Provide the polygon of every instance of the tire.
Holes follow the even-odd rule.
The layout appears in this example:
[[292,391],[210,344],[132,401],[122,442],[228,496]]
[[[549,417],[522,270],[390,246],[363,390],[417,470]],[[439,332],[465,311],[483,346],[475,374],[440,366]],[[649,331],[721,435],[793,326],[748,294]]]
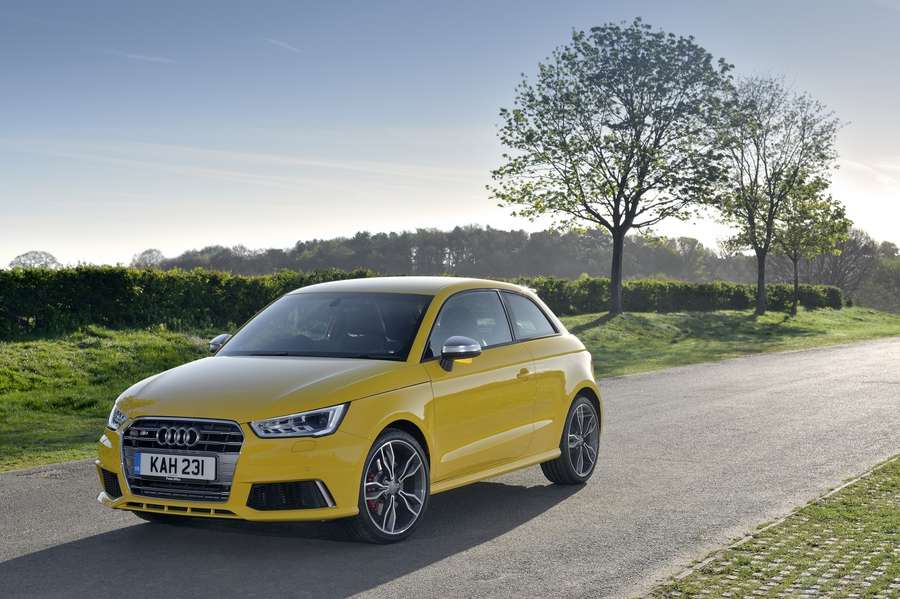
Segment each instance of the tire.
[[388,428],[376,439],[366,458],[360,480],[359,503],[359,515],[347,521],[349,532],[354,539],[372,543],[384,544],[400,541],[410,536],[420,523],[426,511],[430,493],[430,470],[425,452],[418,441],[405,431]]
[[[561,455],[554,460],[541,464],[541,469],[548,480],[555,484],[566,485],[584,484],[592,475],[597,463],[599,445],[600,419],[595,404],[585,396],[577,396],[568,411],[560,442]],[[570,437],[575,444],[570,446]]]
[[161,524],[178,525],[187,523],[192,518],[189,516],[184,516],[143,511],[133,511],[132,513],[137,517],[148,522],[155,524]]

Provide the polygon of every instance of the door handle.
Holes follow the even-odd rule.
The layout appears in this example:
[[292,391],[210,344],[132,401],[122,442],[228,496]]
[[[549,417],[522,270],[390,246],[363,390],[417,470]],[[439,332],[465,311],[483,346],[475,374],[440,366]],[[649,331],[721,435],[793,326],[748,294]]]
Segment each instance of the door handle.
[[517,378],[521,379],[526,378],[530,375],[530,373],[529,369],[525,368],[521,368],[517,374]]

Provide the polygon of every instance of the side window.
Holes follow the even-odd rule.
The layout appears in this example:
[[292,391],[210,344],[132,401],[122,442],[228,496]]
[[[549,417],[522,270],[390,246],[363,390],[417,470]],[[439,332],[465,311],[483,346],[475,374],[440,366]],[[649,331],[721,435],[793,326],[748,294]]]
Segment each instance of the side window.
[[452,297],[445,302],[439,314],[431,334],[426,357],[435,357],[440,355],[445,341],[452,336],[465,336],[476,340],[485,348],[511,342],[512,338],[506,315],[498,295],[495,291],[474,291],[461,293]]
[[533,301],[526,297],[513,293],[502,292],[511,313],[510,316],[517,339],[524,340],[556,334],[555,328],[543,312]]

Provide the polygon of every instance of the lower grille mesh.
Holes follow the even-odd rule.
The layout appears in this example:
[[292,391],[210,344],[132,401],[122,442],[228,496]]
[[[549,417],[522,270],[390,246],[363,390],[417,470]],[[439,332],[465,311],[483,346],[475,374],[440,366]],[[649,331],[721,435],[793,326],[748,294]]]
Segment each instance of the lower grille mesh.
[[113,499],[119,498],[122,494],[120,485],[116,474],[101,467],[101,472],[103,487],[106,494]]
[[328,501],[319,487],[320,484],[324,489],[324,484],[309,480],[305,481],[273,483],[261,483],[253,484],[247,502],[248,507],[262,511],[322,508],[329,505]]

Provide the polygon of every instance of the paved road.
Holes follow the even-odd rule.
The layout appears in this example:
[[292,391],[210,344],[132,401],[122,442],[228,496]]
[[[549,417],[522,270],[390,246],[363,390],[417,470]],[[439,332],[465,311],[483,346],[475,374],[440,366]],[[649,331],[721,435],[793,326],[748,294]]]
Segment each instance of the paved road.
[[258,525],[208,522],[183,528],[141,524],[131,515],[103,510],[94,503],[96,481],[91,465],[81,462],[0,476],[0,597],[95,597],[114,587],[129,597],[347,597],[358,593],[373,597],[625,597],[639,595],[686,564],[762,522],[777,517],[900,450],[900,338],[828,349],[753,357],[608,380],[601,384],[607,404],[607,424],[601,452],[604,460],[589,485],[576,490],[547,486],[538,467],[435,497],[428,518],[409,542],[385,548],[342,541],[332,525]]

